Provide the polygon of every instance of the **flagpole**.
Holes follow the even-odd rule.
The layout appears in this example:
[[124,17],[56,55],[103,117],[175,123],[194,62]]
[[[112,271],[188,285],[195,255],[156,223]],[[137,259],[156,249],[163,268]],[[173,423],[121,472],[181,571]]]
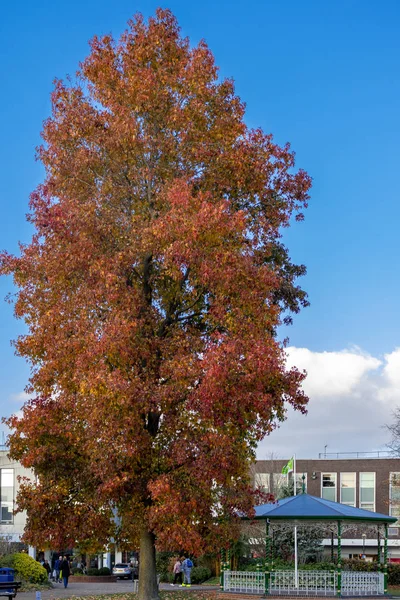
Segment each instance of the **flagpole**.
[[[297,532],[297,525],[295,525],[294,530],[294,535],[295,557],[295,588],[298,589],[298,555]],[[293,468],[294,490],[294,495],[295,497],[297,492],[296,487],[297,489],[296,480],[296,456],[294,453],[293,458]]]

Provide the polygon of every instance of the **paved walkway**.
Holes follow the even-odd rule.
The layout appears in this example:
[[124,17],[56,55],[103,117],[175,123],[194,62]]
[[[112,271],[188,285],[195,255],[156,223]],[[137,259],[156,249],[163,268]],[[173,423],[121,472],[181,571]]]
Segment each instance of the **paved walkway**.
[[[133,586],[132,581],[123,580],[119,580],[113,583],[94,583],[70,582],[66,590],[62,584],[54,584],[53,589],[41,590],[41,596],[42,600],[54,600],[58,598],[66,598],[83,596],[116,594],[120,593],[125,594],[133,591]],[[172,591],[176,590],[189,592],[193,590],[201,591],[218,590],[218,586],[209,586],[193,585],[189,588],[185,587],[174,586],[162,583],[159,589]],[[36,592],[33,590],[29,592],[19,592],[15,600],[36,600]]]

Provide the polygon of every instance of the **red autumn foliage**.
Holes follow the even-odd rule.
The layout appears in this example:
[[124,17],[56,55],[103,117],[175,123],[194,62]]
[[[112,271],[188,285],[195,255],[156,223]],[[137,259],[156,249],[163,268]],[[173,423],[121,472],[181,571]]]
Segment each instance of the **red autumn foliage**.
[[285,352],[275,333],[289,311],[296,312],[308,302],[305,293],[294,283],[305,267],[293,265],[281,240],[281,230],[307,205],[310,177],[303,171],[294,171],[294,154],[260,130],[249,130],[244,121],[244,105],[235,94],[232,80],[219,81],[213,56],[203,41],[195,49],[183,38],[171,12],[160,9],[146,24],[138,15],[118,42],[107,36],[95,39],[74,83],[56,82],[52,98],[52,116],[44,123],[43,146],[37,151],[46,171],[45,180],[32,195],[30,219],[36,229],[30,245],[22,246],[20,256],[1,255],[1,273],[12,274],[19,290],[14,313],[27,322],[28,332],[16,341],[17,352],[33,366],[29,389],[34,398],[24,405],[22,417],[11,417],[11,455],[38,474],[37,482],[24,484],[17,502],[29,515],[26,540],[33,544],[74,545],[77,540],[90,549],[113,538],[122,545],[141,544],[141,597],[156,597],[154,544],[163,549],[183,549],[196,554],[225,545],[234,536],[238,513],[250,513],[259,493],[250,488],[249,469],[258,442],[285,418],[286,402],[304,413],[307,400],[300,387],[304,374],[285,368]]

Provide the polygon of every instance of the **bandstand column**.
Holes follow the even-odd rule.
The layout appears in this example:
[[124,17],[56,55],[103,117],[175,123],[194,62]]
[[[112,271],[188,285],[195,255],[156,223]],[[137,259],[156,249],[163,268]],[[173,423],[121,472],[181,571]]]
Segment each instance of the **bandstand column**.
[[227,549],[221,549],[221,563],[220,584],[220,588],[223,592],[224,588],[224,572],[230,570],[231,555],[231,551],[230,547]]
[[338,542],[337,551],[337,596],[341,597],[341,521],[338,521],[338,534],[337,538]]
[[268,518],[266,521],[266,528],[265,549],[266,553],[265,568],[265,595],[268,595],[269,591],[269,582],[271,567],[271,552],[272,548],[270,532],[270,523]]
[[225,549],[221,548],[220,553],[220,588],[222,592],[224,588],[224,576],[225,556]]
[[388,572],[387,568],[388,548],[388,525],[386,522],[384,528],[385,526],[384,533],[385,531],[384,544],[384,594],[387,594],[388,588]]
[[380,531],[379,526],[378,524],[377,531],[377,548],[378,552],[377,557],[377,561],[379,565],[379,571],[381,567],[381,546]]

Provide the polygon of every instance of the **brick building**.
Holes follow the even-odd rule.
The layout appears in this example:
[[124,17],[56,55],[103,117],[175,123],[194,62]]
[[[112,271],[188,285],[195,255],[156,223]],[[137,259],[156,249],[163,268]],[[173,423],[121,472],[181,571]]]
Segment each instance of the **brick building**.
[[[393,562],[400,562],[400,458],[385,457],[380,453],[348,453],[350,454],[339,453],[335,455],[327,454],[322,455],[317,459],[296,459],[296,473],[297,487],[301,487],[303,480],[308,494],[351,506],[399,517],[399,521],[389,528],[389,538],[388,542],[389,560]],[[254,467],[254,475],[255,483],[277,496],[279,488],[287,482],[287,477],[292,478],[294,474],[282,475],[281,470],[288,460],[273,459],[257,461]],[[371,560],[377,556],[377,540],[368,530],[354,532],[344,532],[342,540],[342,556],[350,558],[365,554],[367,560]],[[330,539],[323,542],[327,548],[330,544]]]

